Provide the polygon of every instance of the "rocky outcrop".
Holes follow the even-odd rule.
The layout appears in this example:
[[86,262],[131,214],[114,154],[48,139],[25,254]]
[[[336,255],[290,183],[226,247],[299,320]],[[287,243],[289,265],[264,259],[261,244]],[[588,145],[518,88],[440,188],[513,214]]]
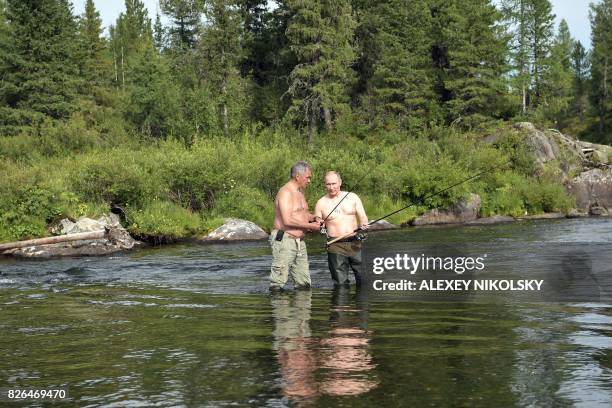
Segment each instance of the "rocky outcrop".
[[87,239],[43,245],[35,245],[5,251],[3,255],[11,255],[16,257],[33,258],[46,258],[62,256],[97,256],[110,254],[130,249],[138,244],[121,225],[118,217],[114,214],[110,214],[101,217],[97,220],[84,217],[79,218],[75,223],[65,218],[51,231],[67,237],[71,235],[99,231],[107,231],[103,238]]
[[459,202],[449,209],[433,209],[418,217],[411,221],[409,224],[414,226],[461,223],[477,220],[481,202],[481,198],[476,194],[471,194],[468,198],[460,200]]
[[469,225],[489,225],[503,223],[514,222],[515,218],[508,216],[495,215],[495,216],[486,217],[480,218],[470,221],[465,224]]
[[[585,214],[596,215],[608,215],[612,213],[612,147],[578,140],[563,134],[553,129],[545,130],[540,130],[527,121],[515,124],[515,130],[524,136],[525,142],[533,153],[538,168],[543,169],[545,164],[556,159],[559,164],[559,181],[565,185],[566,189],[576,200],[576,209],[571,212],[570,217],[581,216]],[[491,143],[495,143],[499,136],[495,135],[484,139]]]
[[557,212],[553,213],[548,213],[540,214],[528,215],[517,218],[520,220],[533,220],[554,219],[559,219],[566,218],[566,214],[562,213],[558,213]]
[[609,168],[597,168],[583,172],[572,180],[567,186],[567,190],[575,196],[577,209],[592,215],[609,215],[612,211],[612,170]]
[[209,242],[222,241],[226,242],[231,241],[260,240],[267,239],[268,235],[264,230],[252,222],[246,220],[231,218],[226,219],[224,224],[208,234],[208,235],[199,239],[202,241]]
[[[369,226],[368,231],[376,231],[389,230],[396,229],[400,228],[400,227],[385,220],[381,220]],[[370,222],[373,221],[372,219]]]

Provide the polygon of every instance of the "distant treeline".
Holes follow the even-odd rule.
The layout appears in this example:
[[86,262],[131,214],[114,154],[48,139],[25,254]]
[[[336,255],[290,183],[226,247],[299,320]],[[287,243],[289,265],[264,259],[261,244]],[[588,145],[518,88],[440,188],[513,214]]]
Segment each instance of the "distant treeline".
[[190,145],[201,137],[238,135],[249,129],[273,126],[298,130],[310,142],[325,132],[342,132],[360,135],[377,129],[419,131],[447,125],[471,131],[495,121],[530,120],[590,140],[607,143],[612,142],[612,0],[600,0],[590,5],[592,50],[573,39],[565,21],[555,27],[550,0],[478,0],[397,0],[379,1],[351,0],[160,0],[164,24],[159,14],[153,23],[141,0],[125,0],[125,10],[104,36],[100,16],[92,0],[87,0],[84,15],[74,16],[70,0],[0,0],[0,136],[39,135],[55,123],[85,119],[88,127],[102,134],[121,132],[149,137],[176,138]]

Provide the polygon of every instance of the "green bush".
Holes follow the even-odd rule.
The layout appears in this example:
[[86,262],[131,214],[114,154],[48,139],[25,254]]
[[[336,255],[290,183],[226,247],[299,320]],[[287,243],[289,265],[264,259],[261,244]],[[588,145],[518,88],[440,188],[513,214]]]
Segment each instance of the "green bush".
[[228,190],[219,197],[212,213],[213,217],[232,217],[244,219],[251,221],[268,230],[273,223],[274,215],[274,202],[265,194],[254,188],[241,185],[229,185]]
[[152,201],[140,209],[129,211],[127,214],[130,220],[128,231],[138,237],[155,237],[160,241],[170,241],[193,235],[201,231],[201,221],[198,215],[171,202],[154,199]]

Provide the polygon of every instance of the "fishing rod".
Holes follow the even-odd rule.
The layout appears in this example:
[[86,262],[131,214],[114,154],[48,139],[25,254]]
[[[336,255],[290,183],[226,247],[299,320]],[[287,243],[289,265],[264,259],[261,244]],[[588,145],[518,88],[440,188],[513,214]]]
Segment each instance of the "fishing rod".
[[[508,161],[500,165],[492,167],[477,174],[469,177],[454,184],[438,191],[436,191],[422,198],[415,202],[413,202],[408,205],[383,216],[375,220],[368,223],[367,226],[370,226],[386,218],[396,214],[419,203],[423,203],[427,199],[444,192],[449,190],[459,185],[476,178],[491,171],[504,166],[512,162]],[[351,232],[344,235],[336,238],[326,243],[327,247],[332,244],[353,234],[361,229],[360,227]]]

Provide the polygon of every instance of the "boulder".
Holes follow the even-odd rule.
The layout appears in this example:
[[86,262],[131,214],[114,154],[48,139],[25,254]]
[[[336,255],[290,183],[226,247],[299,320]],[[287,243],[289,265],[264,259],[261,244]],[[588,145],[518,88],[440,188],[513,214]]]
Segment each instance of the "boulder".
[[545,213],[541,214],[528,215],[520,217],[517,219],[524,220],[530,220],[551,219],[557,219],[566,218],[566,214],[562,213]]
[[572,209],[566,216],[568,218],[584,218],[589,216],[589,213],[584,211],[581,211],[576,209]]
[[409,224],[414,226],[429,225],[445,224],[464,223],[468,221],[477,220],[481,202],[480,196],[479,195],[471,193],[468,198],[461,200],[449,209],[433,209],[418,217],[411,221]]
[[488,225],[502,223],[514,222],[516,219],[510,216],[494,215],[496,216],[485,217],[466,222],[467,225]]
[[593,215],[603,215],[612,209],[612,168],[607,167],[603,168],[597,168],[586,171],[580,174],[572,180],[566,187],[567,191],[573,195],[576,199],[576,206],[579,211],[591,213]]
[[368,231],[376,231],[389,230],[396,229],[400,228],[400,227],[387,221],[383,219],[377,222],[369,227]]
[[66,219],[61,220],[59,226],[59,234],[70,234],[93,231],[98,231],[104,229],[106,226],[111,227],[121,228],[120,220],[118,215],[111,213],[104,215],[96,220],[81,216],[76,222]]
[[234,241],[257,240],[267,239],[268,235],[264,230],[252,222],[245,220],[232,218],[228,218],[223,225],[211,232],[206,236],[199,239],[206,242],[213,241]]

